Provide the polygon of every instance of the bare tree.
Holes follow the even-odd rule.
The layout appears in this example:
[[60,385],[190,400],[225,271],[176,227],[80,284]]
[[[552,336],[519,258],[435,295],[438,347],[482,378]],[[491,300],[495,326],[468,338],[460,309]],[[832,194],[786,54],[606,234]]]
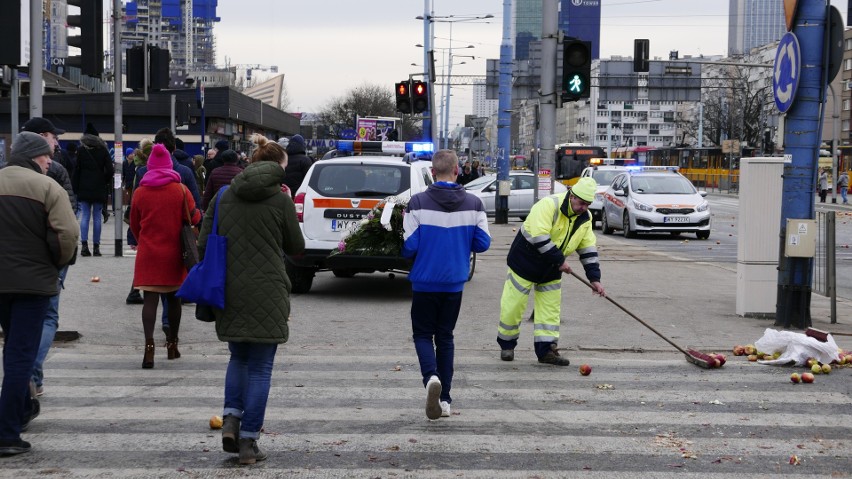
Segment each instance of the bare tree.
[[327,127],[330,138],[340,139],[343,131],[355,127],[356,117],[375,116],[396,117],[403,116],[401,127],[398,121],[397,128],[400,132],[399,140],[411,140],[420,139],[422,135],[422,130],[419,119],[414,120],[410,115],[402,115],[397,112],[393,89],[388,87],[368,84],[363,84],[352,89],[342,97],[333,98],[318,113],[319,123]]
[[738,139],[751,146],[761,145],[765,126],[770,113],[772,102],[771,83],[763,70],[757,71],[750,67],[726,66],[715,70],[713,78],[705,79],[704,87],[707,89],[704,98],[704,137],[711,145],[720,145],[723,139]]

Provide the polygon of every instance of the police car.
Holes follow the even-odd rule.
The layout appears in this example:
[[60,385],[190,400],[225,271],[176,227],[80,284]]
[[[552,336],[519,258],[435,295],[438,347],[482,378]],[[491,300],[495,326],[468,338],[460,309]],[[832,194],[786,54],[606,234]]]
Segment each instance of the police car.
[[581,173],[581,177],[590,177],[594,179],[598,185],[594,200],[588,209],[592,215],[594,228],[597,222],[601,221],[603,205],[603,196],[614,178],[621,172],[627,171],[627,167],[623,165],[625,160],[609,158],[593,158],[589,161],[591,166],[585,168]]
[[677,172],[677,167],[627,167],[627,171],[617,174],[603,195],[602,223],[601,227],[603,234],[612,234],[614,230],[622,230],[626,238],[633,238],[638,232],[669,233],[675,235],[683,233],[695,233],[698,239],[706,239],[710,237],[711,223],[711,214],[705,191],[698,191],[687,178]]
[[337,277],[350,277],[357,273],[381,271],[409,271],[412,261],[401,257],[384,257],[349,255],[328,256],[338,247],[341,240],[365,218],[372,208],[389,196],[407,199],[413,194],[424,191],[434,181],[431,170],[432,143],[359,141],[340,141],[334,155],[314,163],[308,171],[302,184],[294,196],[297,216],[305,243],[305,251],[298,255],[286,255],[285,262],[294,293],[306,293],[310,290],[315,273],[330,270]]

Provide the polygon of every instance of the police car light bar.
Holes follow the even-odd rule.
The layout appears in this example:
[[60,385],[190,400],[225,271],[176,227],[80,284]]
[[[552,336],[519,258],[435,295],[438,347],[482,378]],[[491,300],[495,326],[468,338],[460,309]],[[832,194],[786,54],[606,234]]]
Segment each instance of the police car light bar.
[[435,151],[432,142],[393,142],[371,141],[346,141],[342,140],[338,141],[337,150],[344,152],[372,153],[401,154],[412,152],[422,153]]
[[668,171],[679,172],[679,166],[631,166],[633,165],[625,167],[631,172],[654,171]]

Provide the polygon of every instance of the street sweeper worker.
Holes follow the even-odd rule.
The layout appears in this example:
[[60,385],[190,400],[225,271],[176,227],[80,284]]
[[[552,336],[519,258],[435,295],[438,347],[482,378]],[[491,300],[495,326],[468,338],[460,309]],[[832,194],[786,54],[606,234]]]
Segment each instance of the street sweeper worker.
[[593,178],[581,178],[569,191],[544,197],[534,205],[512,244],[506,260],[509,268],[501,299],[501,310],[497,341],[501,348],[501,360],[512,362],[520,333],[520,326],[530,291],[534,292],[534,348],[539,362],[561,366],[569,366],[570,360],[558,354],[557,345],[560,335],[561,283],[562,273],[571,274],[572,270],[566,257],[574,252],[578,254],[588,280],[592,285],[594,294],[605,296],[605,291],[600,281],[601,277],[592,218],[587,208],[593,201],[597,185]]

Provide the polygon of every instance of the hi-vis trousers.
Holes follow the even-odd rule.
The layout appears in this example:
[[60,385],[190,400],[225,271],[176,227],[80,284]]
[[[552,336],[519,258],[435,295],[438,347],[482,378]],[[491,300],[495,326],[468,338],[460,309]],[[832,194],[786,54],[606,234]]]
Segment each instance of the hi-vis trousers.
[[543,351],[549,351],[552,343],[557,343],[560,335],[561,289],[561,278],[547,283],[534,283],[522,278],[509,268],[501,298],[501,309],[500,322],[498,326],[498,341],[502,349],[515,349],[520,333],[520,325],[522,321],[522,315],[527,307],[529,293],[534,290],[534,330],[533,334],[536,352]]

